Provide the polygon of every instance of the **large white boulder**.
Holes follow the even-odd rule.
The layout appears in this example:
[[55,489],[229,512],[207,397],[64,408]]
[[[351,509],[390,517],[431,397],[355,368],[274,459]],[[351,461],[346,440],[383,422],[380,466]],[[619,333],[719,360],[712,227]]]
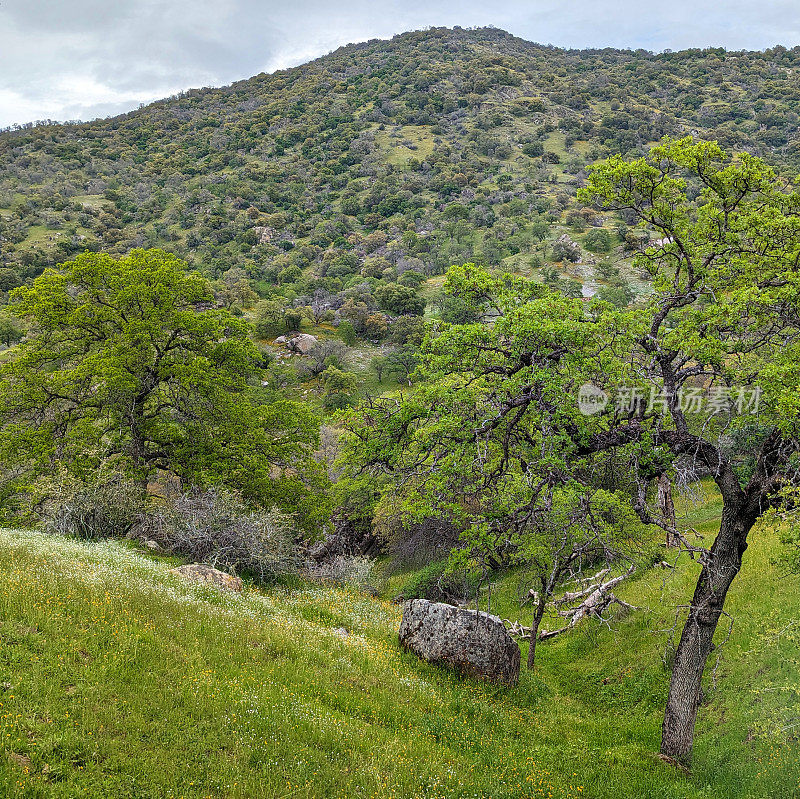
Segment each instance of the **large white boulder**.
[[451,667],[466,675],[492,681],[516,684],[519,677],[521,653],[518,645],[509,635],[501,619],[495,615],[416,598],[404,603],[399,635],[400,644],[428,662]]

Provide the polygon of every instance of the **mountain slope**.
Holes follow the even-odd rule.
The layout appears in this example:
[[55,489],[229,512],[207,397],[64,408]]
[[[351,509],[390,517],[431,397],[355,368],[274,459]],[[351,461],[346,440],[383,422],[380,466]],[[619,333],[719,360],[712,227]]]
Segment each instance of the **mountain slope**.
[[[556,227],[578,209],[571,200],[588,163],[610,152],[635,153],[665,134],[694,133],[760,154],[792,171],[799,165],[800,49],[729,53],[717,48],[654,55],[643,51],[565,50],[529,43],[496,29],[464,30],[432,29],[349,46],[300,67],[254,78],[223,88],[191,91],[116,118],[79,125],[47,125],[0,134],[0,243],[2,251],[1,291],[86,247],[123,252],[133,246],[166,245],[214,277],[240,267],[264,296],[278,283],[300,294],[319,288],[338,290],[363,277],[382,278],[387,270],[435,273],[456,262],[475,260],[494,264],[538,251],[539,239],[562,232]],[[295,267],[322,282],[298,285]],[[587,215],[582,224],[603,224]]]
[[[316,585],[265,591],[249,587],[241,597],[185,584],[167,572],[171,565],[116,543],[87,544],[21,531],[0,532],[0,751],[0,789],[4,796],[229,797],[603,797],[754,799],[793,795],[798,791],[797,690],[798,596],[795,582],[780,579],[770,563],[777,541],[766,529],[756,536],[729,607],[735,624],[720,656],[700,717],[693,775],[685,776],[656,757],[668,673],[662,661],[676,605],[688,596],[695,568],[685,560],[676,572],[654,568],[624,587],[624,597],[643,609],[614,622],[614,630],[589,623],[573,634],[542,646],[536,676],[523,672],[519,686],[509,690],[461,680],[398,650],[399,608],[354,592]],[[710,494],[688,520],[708,534],[718,523],[718,500]],[[520,617],[512,577],[495,586],[496,612]]]

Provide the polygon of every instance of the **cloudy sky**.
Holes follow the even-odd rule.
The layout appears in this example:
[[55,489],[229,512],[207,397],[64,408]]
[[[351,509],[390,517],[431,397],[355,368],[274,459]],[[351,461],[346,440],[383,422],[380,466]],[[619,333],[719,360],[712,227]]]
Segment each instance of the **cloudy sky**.
[[659,50],[707,46],[760,49],[777,44],[800,45],[800,2],[796,0],[661,0],[386,0],[56,0],[0,0],[0,127],[38,119],[88,119],[116,114],[187,88],[224,84],[262,72],[299,64],[344,44],[433,25],[496,26],[533,41],[571,47],[610,46]]

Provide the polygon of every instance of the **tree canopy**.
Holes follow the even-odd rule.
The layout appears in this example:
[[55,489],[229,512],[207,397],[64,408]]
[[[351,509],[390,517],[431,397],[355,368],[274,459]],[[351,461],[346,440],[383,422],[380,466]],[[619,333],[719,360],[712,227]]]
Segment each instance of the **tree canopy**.
[[[747,154],[727,156],[717,144],[683,139],[665,141],[640,160],[611,158],[595,167],[581,196],[584,202],[627,213],[660,235],[658,243],[638,254],[635,264],[653,274],[653,291],[643,307],[621,310],[600,300],[587,304],[508,275],[498,277],[472,265],[450,269],[445,288],[484,316],[485,323],[438,326],[425,340],[419,372],[424,378],[412,393],[370,401],[346,417],[351,458],[358,468],[391,474],[383,502],[397,502],[410,515],[433,511],[456,521],[472,549],[520,552],[558,496],[571,494],[585,530],[598,519],[611,525],[624,518],[624,503],[643,523],[659,524],[682,536],[645,501],[648,482],[675,469],[707,469],[718,485],[725,503],[720,532],[711,546],[681,539],[703,566],[678,647],[664,725],[663,753],[689,761],[702,675],[729,587],[741,565],[749,531],[769,506],[780,501],[786,484],[798,481],[800,377],[800,198],[760,160]],[[592,507],[599,497],[607,504],[601,514]]]
[[296,509],[305,505],[307,495],[324,483],[311,455],[318,441],[318,422],[308,408],[286,401],[259,406],[248,398],[249,381],[258,377],[262,356],[249,338],[248,324],[215,306],[209,284],[199,276],[187,274],[182,261],[161,250],[135,250],[121,259],[87,252],[57,270],[47,270],[30,285],[14,291],[12,309],[31,329],[0,368],[1,443],[6,457],[33,473],[60,467],[85,479],[107,467],[117,469],[144,483],[160,472],[176,475],[191,485],[220,481],[237,488],[252,501]]

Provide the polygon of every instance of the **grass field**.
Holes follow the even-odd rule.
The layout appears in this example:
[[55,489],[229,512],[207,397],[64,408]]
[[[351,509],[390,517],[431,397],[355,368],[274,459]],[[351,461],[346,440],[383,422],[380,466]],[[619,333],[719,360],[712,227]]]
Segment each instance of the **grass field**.
[[[536,674],[524,672],[517,688],[504,689],[465,680],[421,662],[396,646],[400,609],[387,602],[331,586],[249,587],[239,596],[185,584],[168,572],[172,563],[113,542],[87,544],[26,531],[2,531],[0,535],[0,791],[2,797],[542,797],[774,798],[800,796],[800,726],[800,595],[797,578],[781,579],[769,562],[777,546],[773,532],[757,532],[728,606],[735,622],[701,712],[693,773],[687,777],[656,758],[668,672],[662,661],[677,605],[687,600],[696,568],[688,561],[676,571],[652,569],[629,583],[620,594],[643,609],[615,622],[612,629],[589,623],[576,633],[541,646]],[[710,492],[699,506],[688,507],[691,522],[703,533],[713,532],[719,504]],[[513,575],[495,586],[495,610],[520,616]]]

